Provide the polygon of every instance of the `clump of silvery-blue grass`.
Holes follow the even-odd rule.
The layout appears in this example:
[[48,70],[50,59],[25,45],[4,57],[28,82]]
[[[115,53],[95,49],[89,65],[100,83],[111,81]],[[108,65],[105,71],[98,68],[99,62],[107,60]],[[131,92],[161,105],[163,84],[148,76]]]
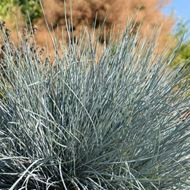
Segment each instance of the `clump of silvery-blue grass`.
[[[185,75],[180,73],[180,68],[175,72],[168,69],[168,65],[172,62],[175,53],[169,56],[161,55],[156,55],[154,40],[146,40],[139,42],[138,37],[129,35],[130,27],[117,45],[110,44],[104,50],[97,64],[96,61],[96,50],[89,39],[85,47],[79,44],[70,46],[64,50],[60,57],[57,53],[52,66],[47,59],[40,59],[38,53],[31,48],[26,40],[22,45],[22,51],[10,46],[7,41],[4,48],[4,56],[2,62],[4,66],[1,83],[5,96],[0,102],[0,189],[31,189],[44,190],[48,189],[65,190],[123,190],[184,189],[189,187],[188,180],[190,173],[190,162],[189,158],[190,152],[190,119],[185,116],[190,106],[190,99],[186,94],[189,82],[184,80]],[[179,88],[181,81],[184,85]]]

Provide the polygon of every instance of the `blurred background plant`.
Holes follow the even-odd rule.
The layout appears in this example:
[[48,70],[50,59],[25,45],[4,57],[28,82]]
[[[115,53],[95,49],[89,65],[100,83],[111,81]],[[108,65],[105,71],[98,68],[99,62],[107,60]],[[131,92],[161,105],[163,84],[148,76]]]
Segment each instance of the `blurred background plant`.
[[21,7],[21,10],[24,15],[26,20],[28,21],[26,22],[31,22],[29,21],[34,22],[32,21],[38,18],[42,15],[42,10],[40,5],[40,1],[38,0],[15,0],[15,1],[17,4],[18,5]]
[[40,1],[38,0],[1,0],[0,5],[0,19],[3,20],[12,19],[15,11],[21,11],[27,21],[29,20],[32,21],[35,19],[40,17],[41,16],[41,12]]
[[183,39],[181,46],[178,51],[178,54],[174,62],[174,66],[182,62],[184,62],[186,66],[184,67],[190,67],[190,36],[189,23],[184,21],[185,20],[182,20],[177,23],[175,33],[174,31],[174,35],[175,37],[177,42],[179,42]]
[[[129,19],[136,16],[136,24],[142,26],[141,35],[148,37],[153,29],[162,25],[162,28],[159,37],[160,41],[159,46],[163,47],[163,45],[166,41],[170,41],[170,45],[172,43],[170,34],[171,28],[174,22],[172,16],[166,16],[162,13],[161,9],[170,2],[167,0],[156,0],[152,1],[138,0],[133,1],[117,0],[72,0],[71,4],[69,0],[65,0],[66,8],[65,10],[64,6],[64,0],[42,0],[43,5],[47,21],[50,26],[50,31],[53,27],[52,33],[56,32],[58,39],[64,38],[67,42],[67,35],[65,35],[68,31],[74,33],[70,36],[74,38],[79,38],[81,30],[85,26],[91,31],[95,28],[95,33],[99,35],[99,43],[103,44],[108,42],[107,36],[109,36],[109,31],[114,28],[114,24],[116,29],[114,34],[118,32],[117,28],[121,28],[124,29],[126,24],[127,18]],[[7,17],[11,18],[11,23],[16,18],[12,14],[14,8],[20,15],[20,19],[17,15],[15,22],[19,22],[23,20],[29,22],[29,19],[34,24],[40,26],[39,31],[36,37],[37,42],[42,45],[47,44],[52,47],[51,45],[51,41],[48,37],[48,32],[46,24],[43,17],[40,5],[39,0],[0,0],[1,7],[0,11],[1,19],[7,20]],[[68,20],[72,20],[72,25],[69,30],[66,26],[65,14]],[[72,16],[70,13],[71,5],[72,3]],[[14,33],[15,29],[16,28],[12,29],[12,33]],[[103,25],[104,29],[99,30]],[[96,23],[94,26],[95,20],[96,18]]]
[[16,0],[1,0],[0,5],[0,19],[2,20],[6,20],[6,21],[11,19],[14,18],[15,14],[15,13],[19,8],[15,1]]
[[10,17],[10,13],[15,6],[15,0],[1,0],[0,5],[0,19],[7,19],[5,18]]

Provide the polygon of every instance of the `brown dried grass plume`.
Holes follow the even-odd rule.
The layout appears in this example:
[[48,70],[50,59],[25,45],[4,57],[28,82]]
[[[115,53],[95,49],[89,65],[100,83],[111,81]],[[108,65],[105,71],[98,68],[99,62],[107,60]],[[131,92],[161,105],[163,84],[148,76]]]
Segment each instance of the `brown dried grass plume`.
[[[142,25],[141,30],[141,34],[148,37],[153,28],[162,27],[160,34],[160,45],[163,45],[167,40],[174,22],[174,18],[166,16],[161,12],[161,8],[165,6],[170,1],[166,0],[102,0],[43,0],[43,5],[46,19],[52,30],[56,30],[57,35],[61,37],[61,27],[67,34],[67,29],[69,32],[73,31],[73,37],[75,38],[79,37],[81,31],[84,26],[88,28],[89,32],[95,28],[95,30],[99,36],[100,43],[108,39],[104,37],[106,32],[108,37],[110,30],[113,29],[115,33],[119,31],[123,31],[126,25],[127,19],[131,18],[135,18],[136,25]],[[43,19],[37,21],[38,24],[42,25]],[[46,32],[46,27],[44,23],[44,29],[42,29],[42,33]],[[69,28],[66,27],[66,19],[68,22]],[[99,29],[102,25],[104,29],[103,28],[100,33]],[[41,35],[39,32],[39,36]],[[68,35],[66,34],[65,37]]]

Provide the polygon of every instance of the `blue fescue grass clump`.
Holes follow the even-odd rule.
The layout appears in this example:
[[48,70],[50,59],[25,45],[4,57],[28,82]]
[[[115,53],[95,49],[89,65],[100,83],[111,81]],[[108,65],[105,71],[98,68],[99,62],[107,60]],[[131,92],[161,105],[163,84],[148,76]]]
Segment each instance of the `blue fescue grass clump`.
[[[89,39],[85,47],[79,44],[70,46],[64,50],[60,57],[57,53],[53,65],[49,64],[49,59],[40,59],[38,52],[32,50],[27,42],[22,43],[22,51],[15,48],[6,43],[4,47],[4,56],[1,62],[5,66],[3,70],[4,75],[1,80],[1,87],[4,91],[5,98],[0,100],[0,189],[7,189],[68,190],[151,190],[185,189],[189,187],[188,180],[190,173],[190,163],[189,159],[190,151],[190,119],[183,116],[190,106],[190,98],[186,95],[189,81],[184,81],[185,75],[180,70],[175,72],[168,69],[168,65],[172,62],[175,53],[169,56],[155,54],[154,40],[138,42],[137,36],[130,36],[127,30],[122,39],[114,47],[110,44],[104,49],[101,57],[96,64],[96,50]],[[183,81],[183,86],[179,89],[177,85]]]

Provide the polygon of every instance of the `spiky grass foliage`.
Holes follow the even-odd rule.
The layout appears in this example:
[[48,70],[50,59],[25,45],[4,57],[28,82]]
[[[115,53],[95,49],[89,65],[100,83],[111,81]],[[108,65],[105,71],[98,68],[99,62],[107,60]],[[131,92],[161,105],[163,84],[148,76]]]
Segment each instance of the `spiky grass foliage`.
[[190,164],[189,159],[190,149],[189,142],[190,120],[186,118],[179,118],[190,105],[190,100],[185,94],[188,87],[187,80],[181,89],[176,89],[176,85],[186,77],[170,71],[167,66],[173,60],[173,54],[169,57],[154,55],[154,41],[144,41],[138,43],[137,36],[131,37],[127,31],[122,40],[116,45],[113,53],[113,45],[106,47],[100,60],[96,63],[95,51],[89,40],[86,47],[74,44],[64,51],[63,56],[56,55],[54,65],[49,64],[48,59],[42,61],[36,52],[32,51],[27,42],[23,44],[22,52],[16,50],[14,54],[12,48],[6,43],[3,61],[6,65],[5,76],[1,81],[1,85],[8,82],[11,86],[6,92],[6,99],[0,103],[0,189],[34,189],[41,190],[45,189],[86,190],[126,190],[181,189],[188,188],[187,180],[190,175]]

